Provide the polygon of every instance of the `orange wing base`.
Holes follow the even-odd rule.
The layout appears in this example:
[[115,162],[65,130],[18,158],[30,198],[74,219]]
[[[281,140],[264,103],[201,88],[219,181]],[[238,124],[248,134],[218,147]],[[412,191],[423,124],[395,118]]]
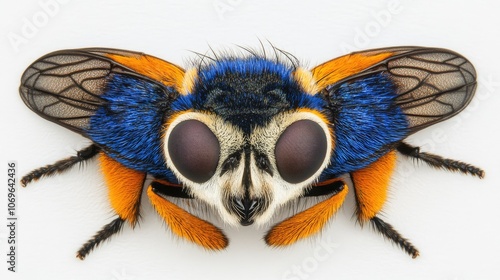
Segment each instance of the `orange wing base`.
[[183,90],[183,82],[185,73],[183,69],[175,65],[155,57],[143,54],[143,55],[126,56],[117,54],[107,54],[108,57],[121,64],[132,69],[138,73],[155,80],[159,81],[167,86],[175,87],[179,93]]
[[393,55],[393,52],[380,52],[375,54],[367,53],[354,53],[343,56],[329,61],[315,67],[312,72],[318,90],[322,90],[327,86],[335,83],[343,79],[360,72],[376,64]]

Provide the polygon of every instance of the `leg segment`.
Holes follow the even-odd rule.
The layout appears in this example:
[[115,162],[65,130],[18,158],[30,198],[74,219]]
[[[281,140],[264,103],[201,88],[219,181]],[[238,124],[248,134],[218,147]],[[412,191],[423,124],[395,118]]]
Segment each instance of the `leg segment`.
[[121,230],[125,221],[119,217],[114,220],[105,226],[99,231],[78,250],[77,254],[77,258],[82,260],[96,247],[102,242],[117,233]]
[[395,151],[391,151],[372,164],[365,168],[351,173],[351,177],[354,185],[357,208],[357,214],[358,220],[362,225],[368,221],[373,225],[374,229],[399,246],[411,256],[415,259],[419,254],[418,250],[406,239],[399,234],[392,226],[376,216],[381,210],[386,201],[388,188],[392,173],[395,167],[396,157]]
[[[343,203],[348,191],[347,185],[343,184],[334,184],[341,180],[336,181],[331,183],[337,186],[336,192],[329,198],[277,224],[266,234],[265,239],[266,243],[271,246],[284,246],[293,244],[299,240],[310,236],[319,232],[336,212]],[[317,194],[314,192],[309,195],[313,196]],[[325,186],[319,186],[316,188],[321,188]]]
[[351,177],[354,185],[355,195],[357,207],[357,215],[358,221],[362,224],[375,216],[382,208],[387,198],[387,193],[393,171],[395,169],[396,155],[395,151],[391,151],[372,164],[365,168],[351,173]]
[[104,176],[105,183],[108,189],[108,193],[111,205],[120,218],[129,222],[132,227],[134,227],[138,220],[140,207],[141,196],[147,173],[140,172],[126,167],[103,153],[101,153],[99,157],[101,170]]
[[451,171],[459,172],[483,178],[486,173],[481,169],[472,165],[460,161],[449,159],[447,159],[440,156],[428,153],[421,152],[419,147],[412,146],[406,143],[402,142],[398,145],[397,149],[401,154],[417,159],[421,160],[432,166],[436,168],[442,168]]
[[303,193],[303,197],[310,197],[328,195],[334,195],[338,193],[345,187],[346,183],[340,179],[336,178],[332,179],[330,179],[325,181],[316,183],[313,187],[307,190]]
[[48,176],[65,171],[77,163],[85,161],[97,155],[100,150],[100,148],[93,144],[77,152],[77,156],[72,156],[66,159],[60,160],[53,164],[42,167],[32,171],[26,175],[21,179],[21,185],[25,187],[28,184],[32,181],[40,179],[42,177]]
[[156,193],[163,196],[176,197],[178,198],[193,199],[194,197],[188,193],[179,185],[174,185],[168,182],[160,180],[159,180],[151,182],[151,186]]
[[127,168],[103,153],[101,153],[99,157],[101,170],[104,176],[105,183],[108,188],[109,199],[112,207],[119,217],[115,219],[110,223],[106,225],[81,247],[77,253],[77,257],[83,260],[94,248],[104,241],[108,239],[121,230],[125,221],[128,221],[133,228],[136,224],[139,217],[141,194],[146,177],[146,173],[144,173]]
[[[158,213],[164,220],[171,230],[175,234],[201,246],[207,249],[214,250],[220,250],[228,246],[228,240],[222,231],[212,224],[193,215],[159,195],[161,193],[155,188],[155,184],[154,184],[147,189],[147,194],[153,206]],[[157,187],[162,186],[157,184]]]
[[413,258],[419,257],[419,251],[415,248],[413,244],[401,235],[389,224],[385,222],[381,219],[377,217],[372,217],[370,221],[374,228],[385,237],[395,243],[399,246]]

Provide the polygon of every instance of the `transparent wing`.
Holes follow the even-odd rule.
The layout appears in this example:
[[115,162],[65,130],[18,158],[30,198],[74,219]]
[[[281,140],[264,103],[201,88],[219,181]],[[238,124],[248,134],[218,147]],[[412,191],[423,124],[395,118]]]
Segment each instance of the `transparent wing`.
[[[20,93],[22,99],[29,108],[41,116],[49,120],[81,134],[89,127],[89,120],[96,110],[106,102],[101,96],[106,92],[106,86],[109,80],[116,74],[133,75],[146,82],[176,88],[177,85],[182,83],[183,70],[172,64],[154,57],[139,53],[121,50],[93,48],[89,49],[64,50],[51,53],[42,57],[29,66],[22,76],[21,80]],[[168,90],[164,93],[172,95],[173,90]]]
[[[416,47],[397,47],[393,48],[379,49],[354,53],[332,60],[313,69],[313,74],[326,94],[330,94],[343,84],[349,83],[375,75],[383,74],[391,80],[396,94],[394,104],[401,107],[408,120],[410,134],[436,123],[447,119],[457,114],[467,106],[473,97],[476,86],[476,71],[470,62],[462,56],[452,51],[444,49]],[[361,101],[359,106],[363,106]]]
[[420,50],[404,57],[387,60],[387,70],[397,87],[398,95],[396,102],[407,116],[411,131],[416,131],[454,116],[465,108],[470,102],[475,93],[476,85],[476,73],[472,64],[463,57],[453,52],[445,50]]

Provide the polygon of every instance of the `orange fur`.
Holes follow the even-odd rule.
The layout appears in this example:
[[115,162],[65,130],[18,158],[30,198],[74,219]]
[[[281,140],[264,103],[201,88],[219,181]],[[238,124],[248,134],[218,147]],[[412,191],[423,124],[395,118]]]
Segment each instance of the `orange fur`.
[[210,223],[190,214],[178,206],[172,203],[166,199],[159,196],[153,192],[152,187],[148,187],[147,194],[152,204],[161,217],[163,218],[173,232],[179,236],[191,241],[202,246],[207,249],[216,250],[222,249],[228,246],[228,240],[221,230]]
[[343,202],[348,191],[347,185],[344,185],[344,189],[338,193],[306,210],[299,213],[274,226],[268,233],[265,238],[267,244],[273,246],[284,246],[293,244],[299,240],[310,236],[320,231],[328,221],[336,212]]
[[317,66],[311,71],[319,91],[323,89],[327,86],[361,71],[393,55],[392,51],[391,52],[379,53],[372,55],[357,53],[349,54],[329,61]]
[[155,57],[147,55],[128,56],[124,56],[116,54],[107,54],[108,57],[121,64],[137,72],[138,73],[150,78],[162,82],[165,86],[175,87],[178,92],[183,92],[184,74],[184,70],[181,68],[175,65]]
[[372,164],[365,168],[351,173],[352,180],[353,180],[358,208],[358,218],[360,222],[364,222],[374,217],[382,208],[387,198],[387,193],[391,176],[395,167],[396,159],[396,151],[391,151]]
[[139,207],[143,185],[147,174],[127,168],[103,153],[101,153],[99,157],[101,170],[104,176],[105,183],[108,188],[109,199],[112,207],[121,218],[128,221],[133,226],[136,224],[139,213]]

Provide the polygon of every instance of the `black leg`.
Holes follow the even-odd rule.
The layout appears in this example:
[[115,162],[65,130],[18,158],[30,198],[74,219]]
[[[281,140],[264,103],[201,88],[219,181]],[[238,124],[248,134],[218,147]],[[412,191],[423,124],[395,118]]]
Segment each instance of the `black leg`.
[[485,172],[481,169],[472,165],[460,161],[449,159],[447,159],[437,155],[421,152],[419,147],[412,146],[406,143],[402,142],[397,146],[397,150],[402,154],[414,158],[421,160],[434,167],[448,169],[446,170],[461,172],[465,174],[469,174],[474,176],[478,176],[480,178],[484,178]]
[[97,246],[102,242],[108,239],[112,236],[120,231],[124,223],[126,221],[120,218],[116,218],[115,220],[106,225],[99,231],[88,241],[81,247],[77,253],[77,258],[82,260]]
[[185,189],[181,186],[175,186],[167,185],[157,181],[153,181],[151,184],[152,187],[154,192],[160,195],[172,197],[191,199],[194,198],[191,194],[187,193]]
[[26,175],[21,179],[21,185],[25,187],[29,183],[34,180],[37,180],[42,177],[51,175],[62,172],[73,166],[75,164],[89,159],[97,155],[100,150],[100,148],[93,144],[88,147],[78,151],[76,156],[72,156],[66,159],[60,160],[53,164],[42,167],[32,171]]
[[314,186],[313,184],[313,187],[305,190],[302,196],[305,197],[310,197],[328,195],[333,195],[338,193],[343,190],[345,185],[347,184],[343,182],[345,181],[339,180],[330,183],[319,185],[321,186]]
[[370,221],[374,228],[385,237],[387,238],[399,246],[413,258],[419,257],[419,251],[414,246],[414,245],[402,236],[389,224],[385,222],[381,219],[375,216]]

